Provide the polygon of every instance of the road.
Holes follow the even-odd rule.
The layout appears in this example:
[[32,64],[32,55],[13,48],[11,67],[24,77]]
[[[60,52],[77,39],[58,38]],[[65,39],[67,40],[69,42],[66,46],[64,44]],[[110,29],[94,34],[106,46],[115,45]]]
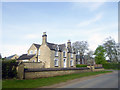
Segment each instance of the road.
[[79,80],[76,82],[68,83],[67,85],[63,85],[55,88],[118,88],[118,71],[114,71],[113,73],[109,74],[102,75],[97,77],[91,78],[90,78],[86,80],[79,81]]

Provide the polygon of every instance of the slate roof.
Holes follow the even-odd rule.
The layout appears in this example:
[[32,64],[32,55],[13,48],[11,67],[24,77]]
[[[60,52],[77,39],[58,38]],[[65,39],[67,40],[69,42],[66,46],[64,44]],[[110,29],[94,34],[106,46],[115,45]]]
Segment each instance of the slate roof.
[[63,51],[65,48],[65,44],[58,44],[60,45],[56,44],[47,42],[48,47],[52,50],[54,50]]
[[17,60],[23,60],[30,59],[36,55],[34,54],[30,55],[24,54],[20,56]]
[[14,55],[12,55],[8,57],[5,58],[10,59],[16,55],[15,53]]
[[33,43],[37,49],[40,49],[38,48],[42,45],[38,44]]

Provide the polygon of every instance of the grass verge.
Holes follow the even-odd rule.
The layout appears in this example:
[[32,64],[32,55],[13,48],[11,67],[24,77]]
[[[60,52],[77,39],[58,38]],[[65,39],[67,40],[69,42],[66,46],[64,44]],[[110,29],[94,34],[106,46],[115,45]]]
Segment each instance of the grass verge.
[[45,86],[52,85],[57,83],[64,82],[68,80],[79,78],[93,75],[98,75],[99,74],[113,72],[111,71],[98,71],[94,72],[89,72],[79,73],[66,75],[53,77],[43,78],[34,79],[22,80],[15,80],[17,79],[13,80],[3,80],[2,83],[2,88],[35,88]]

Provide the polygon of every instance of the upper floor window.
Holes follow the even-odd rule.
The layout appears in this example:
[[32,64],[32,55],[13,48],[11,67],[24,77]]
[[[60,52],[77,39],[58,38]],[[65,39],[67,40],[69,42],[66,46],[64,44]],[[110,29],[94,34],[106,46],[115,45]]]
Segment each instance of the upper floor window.
[[73,60],[70,60],[70,66],[73,66]]
[[58,56],[58,51],[55,51],[55,56]]
[[70,56],[71,54],[71,58],[73,58],[73,54],[71,52]]
[[31,49],[30,54],[33,54],[33,50],[32,51]]
[[64,50],[63,53],[63,57],[66,57],[66,54]]
[[37,50],[35,50],[35,54],[37,54]]
[[57,49],[59,52],[59,46],[57,44]]
[[54,64],[54,66],[58,66],[58,59],[55,59]]
[[38,55],[40,55],[40,51],[39,49]]

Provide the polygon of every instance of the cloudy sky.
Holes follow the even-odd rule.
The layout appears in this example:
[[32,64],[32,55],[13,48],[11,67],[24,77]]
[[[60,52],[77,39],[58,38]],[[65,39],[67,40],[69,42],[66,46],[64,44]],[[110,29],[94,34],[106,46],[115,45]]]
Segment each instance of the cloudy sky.
[[90,50],[95,50],[98,45],[102,44],[104,39],[110,36],[117,42],[118,40],[118,3],[116,2],[64,2],[15,2],[4,2],[2,5],[2,49],[0,53],[1,53],[3,57],[15,54],[21,55],[22,54],[27,53],[27,51],[32,44],[33,43],[41,44],[42,40],[42,34],[43,32],[47,32],[48,38],[48,42],[59,44],[64,43],[66,43],[70,38],[71,42],[80,41],[88,41]]

